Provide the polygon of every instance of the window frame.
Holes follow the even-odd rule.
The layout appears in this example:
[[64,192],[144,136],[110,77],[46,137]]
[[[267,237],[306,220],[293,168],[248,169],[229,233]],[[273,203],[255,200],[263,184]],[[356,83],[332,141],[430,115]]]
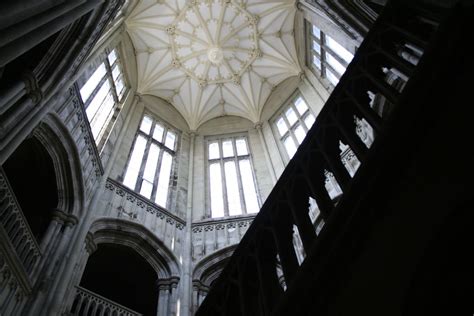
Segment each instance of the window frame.
[[[181,132],[176,128],[170,124],[159,118],[154,114],[146,110],[141,115],[127,159],[127,162],[120,178],[122,183],[128,188],[141,195],[160,207],[168,210],[171,205],[171,194],[174,187],[173,181],[177,174],[177,159],[179,152],[181,137]],[[149,198],[141,194],[141,190],[144,178],[144,172],[147,164],[149,151],[153,143],[159,147],[159,154],[156,166],[151,196]],[[137,177],[135,181],[135,186],[133,189],[129,187],[124,183],[127,172],[130,165],[132,156],[139,136],[144,137],[146,141],[145,148]],[[161,172],[163,155],[165,151],[171,155],[172,159],[166,203],[166,206],[162,206],[155,201],[159,182],[159,177]],[[152,123],[149,134],[147,134],[140,129],[142,122],[146,115],[152,119]],[[168,148],[165,144],[168,131],[175,133],[175,143],[174,150]],[[163,127],[162,142],[157,141],[153,136],[154,130],[157,124],[158,123]]]
[[[311,128],[311,127],[306,126],[305,119],[311,114],[316,122],[316,116],[309,105],[309,104],[299,89],[296,89],[292,94],[282,105],[275,113],[272,117],[270,123],[271,121],[272,130],[276,139],[280,152],[282,152],[286,161],[285,160],[286,165],[291,159],[291,158],[285,146],[284,141],[289,137],[291,137],[297,149],[300,145],[299,141],[298,141],[294,131],[297,127],[301,125],[306,133],[307,134]],[[296,100],[301,97],[309,109],[302,115],[298,111],[295,104]],[[285,112],[291,107],[297,116],[297,120],[292,126],[289,122],[285,114]],[[282,137],[278,128],[277,123],[281,116],[285,122],[286,126],[288,130]]]
[[[206,180],[206,217],[213,219],[220,219],[230,217],[244,216],[251,215],[256,215],[260,210],[262,203],[251,151],[248,133],[231,133],[233,134],[218,135],[205,137],[204,144],[205,148],[204,152],[205,156]],[[225,172],[225,162],[229,161],[234,161],[235,163],[241,209],[241,214],[233,215],[229,215],[229,208],[227,192],[227,186]],[[210,165],[217,162],[219,162],[221,170],[221,180],[223,199],[224,210],[223,211],[224,215],[220,217],[213,217],[212,210],[211,192],[210,173]],[[254,184],[256,197],[258,205],[258,211],[253,213],[249,213],[245,201],[245,196],[243,188],[242,179],[239,161],[243,160],[249,160],[252,176],[252,180]],[[237,152],[236,139],[245,139],[247,150],[247,155],[243,155],[239,156]],[[234,155],[229,157],[224,157],[223,152],[223,141],[232,140],[232,146]],[[209,145],[215,142],[219,143],[219,158],[209,159]]]
[[[129,86],[126,78],[119,48],[120,44],[119,43],[116,47],[105,49],[98,60],[97,65],[80,87],[76,81],[76,85],[79,99],[83,106],[86,113],[93,100],[106,82],[108,82],[109,86],[108,92],[91,118],[86,115],[92,134],[93,134],[92,124],[97,115],[105,104],[110,93],[114,103],[108,114],[105,123],[99,129],[97,136],[94,140],[97,148],[102,149],[110,132],[110,130],[116,119],[118,113],[122,108]],[[102,78],[98,82],[86,100],[84,100],[80,92],[81,90],[92,76],[103,64],[105,68],[105,73]],[[116,78],[123,81],[123,89],[118,91],[113,75],[113,71],[115,67],[120,67],[120,75]],[[109,55],[115,50],[116,58],[114,62],[110,64]]]
[[[342,45],[333,38],[329,36],[313,23],[305,18],[305,23],[306,53],[306,66],[316,75],[327,80],[332,87],[336,86],[338,84],[332,82],[328,77],[327,71],[330,71],[337,79],[339,81],[350,63],[345,60],[337,53],[327,45],[327,37],[331,38],[335,42],[342,46]],[[327,60],[326,53],[330,55],[346,69],[344,71],[341,75]],[[312,32],[314,26],[320,30],[320,38],[318,39]],[[313,47],[313,40],[320,46],[321,53],[318,53]],[[319,60],[322,68],[318,68],[313,61],[314,56]],[[354,56],[354,53],[345,48],[348,52]]]

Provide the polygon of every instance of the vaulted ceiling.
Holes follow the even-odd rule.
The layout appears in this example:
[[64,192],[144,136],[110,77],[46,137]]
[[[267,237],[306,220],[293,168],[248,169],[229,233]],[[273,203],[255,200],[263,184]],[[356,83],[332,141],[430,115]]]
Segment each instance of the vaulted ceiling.
[[286,78],[298,75],[301,70],[298,62],[294,39],[295,0],[143,0],[138,3],[126,20],[126,26],[135,48],[138,72],[138,93],[158,96],[166,100],[176,107],[189,124],[190,129],[196,129],[203,123],[213,118],[226,115],[237,115],[258,123],[263,106],[274,87]]

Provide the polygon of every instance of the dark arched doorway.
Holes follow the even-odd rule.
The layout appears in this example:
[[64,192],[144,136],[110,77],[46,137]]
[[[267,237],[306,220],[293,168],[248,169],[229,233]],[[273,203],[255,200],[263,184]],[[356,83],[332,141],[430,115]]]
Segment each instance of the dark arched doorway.
[[40,243],[47,230],[52,217],[52,213],[58,207],[58,192],[56,175],[52,158],[42,144],[35,138],[29,138],[22,142],[20,145],[2,166],[24,215],[37,241]]
[[97,249],[89,258],[82,278],[79,286],[147,316],[155,316],[157,313],[158,293],[157,280],[157,274],[147,261],[140,255],[130,247],[115,244],[103,243],[98,245]]

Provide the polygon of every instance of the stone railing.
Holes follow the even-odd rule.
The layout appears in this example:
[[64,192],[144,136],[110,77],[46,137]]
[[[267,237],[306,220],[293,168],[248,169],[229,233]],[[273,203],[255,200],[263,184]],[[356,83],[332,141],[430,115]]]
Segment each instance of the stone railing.
[[108,217],[119,218],[142,224],[153,233],[169,247],[174,252],[178,254],[181,248],[182,236],[186,224],[184,220],[161,207],[115,180],[108,178],[103,198],[104,205],[102,213],[97,215]]
[[138,316],[143,315],[108,299],[90,291],[81,287],[76,286],[76,294],[75,299],[70,311],[70,315],[87,316]]
[[40,260],[41,256],[40,248],[25,218],[9,184],[6,176],[0,167],[0,227],[3,241],[5,237],[9,241],[24,269],[28,275],[31,275],[36,263]]
[[244,235],[254,219],[255,215],[248,216],[241,216],[233,218],[217,219],[208,220],[192,223],[192,235],[193,247],[192,254],[195,261],[223,248],[233,245],[238,244]]
[[[432,70],[425,67],[428,51],[433,52],[433,38],[445,39],[446,35],[438,32],[439,16],[434,12],[418,7],[416,1],[391,1],[358,50],[352,62],[329,98],[310,131],[283,173],[245,235],[199,309],[196,315],[287,315],[295,312],[295,301],[310,297],[304,290],[309,278],[319,294],[311,293],[311,298],[304,302],[313,309],[309,314],[316,314],[317,305],[328,292],[328,288],[321,285],[326,276],[323,272],[316,276],[308,271],[323,266],[321,252],[330,253],[338,232],[347,228],[347,221],[354,216],[353,211],[371,184],[379,163],[378,156],[387,152],[386,143],[389,132],[393,136],[410,118],[413,110],[405,104]],[[309,213],[308,202],[310,198],[314,200],[325,223],[322,232],[318,232]],[[302,264],[295,252],[294,240],[295,228],[306,257]],[[332,176],[340,191],[340,197],[336,199],[327,188],[327,176]],[[320,303],[319,309],[328,308]],[[394,74],[398,77],[392,81]]]

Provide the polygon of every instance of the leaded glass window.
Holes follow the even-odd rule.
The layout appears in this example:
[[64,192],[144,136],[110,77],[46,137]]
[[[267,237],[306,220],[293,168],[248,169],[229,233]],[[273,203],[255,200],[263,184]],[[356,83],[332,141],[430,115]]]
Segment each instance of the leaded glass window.
[[140,124],[139,128],[129,160],[126,170],[123,183],[128,187],[132,189],[166,209],[167,205],[172,174],[174,158],[176,154],[177,138],[177,132],[152,117],[151,115],[145,114]]

